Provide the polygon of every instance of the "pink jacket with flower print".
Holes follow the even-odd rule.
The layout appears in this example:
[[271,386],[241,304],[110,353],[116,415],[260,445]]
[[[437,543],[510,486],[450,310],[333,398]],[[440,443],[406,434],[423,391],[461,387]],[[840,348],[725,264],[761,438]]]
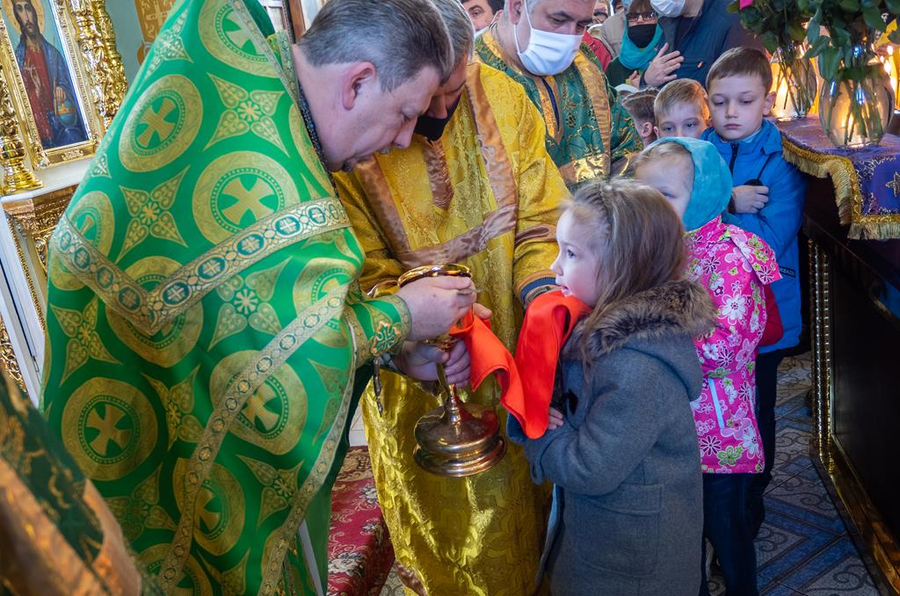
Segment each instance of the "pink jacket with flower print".
[[735,226],[724,224],[720,217],[687,234],[686,240],[690,253],[689,278],[706,287],[717,309],[716,326],[707,334],[694,340],[704,377],[703,388],[699,398],[691,403],[701,451],[701,468],[704,473],[760,473],[764,465],[764,457],[754,409],[756,396],[755,375],[756,350],[766,324],[766,313],[763,286],[780,279],[774,252],[762,239]]

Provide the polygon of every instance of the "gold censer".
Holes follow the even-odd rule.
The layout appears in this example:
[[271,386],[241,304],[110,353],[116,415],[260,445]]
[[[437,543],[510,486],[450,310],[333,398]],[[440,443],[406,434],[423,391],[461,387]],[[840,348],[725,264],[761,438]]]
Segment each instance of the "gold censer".
[[[426,414],[418,420],[415,429],[415,437],[418,445],[414,453],[414,459],[419,466],[430,473],[448,477],[465,477],[483,472],[495,466],[505,456],[506,442],[500,434],[499,420],[493,408],[459,401],[456,386],[447,382],[442,364],[437,364],[439,383],[444,400],[443,405]],[[448,276],[471,277],[469,268],[461,264],[445,264],[447,265],[417,267],[403,274],[398,280],[399,287],[426,277]],[[458,339],[445,335],[428,342],[448,351]],[[466,317],[473,317],[474,313],[470,310]]]

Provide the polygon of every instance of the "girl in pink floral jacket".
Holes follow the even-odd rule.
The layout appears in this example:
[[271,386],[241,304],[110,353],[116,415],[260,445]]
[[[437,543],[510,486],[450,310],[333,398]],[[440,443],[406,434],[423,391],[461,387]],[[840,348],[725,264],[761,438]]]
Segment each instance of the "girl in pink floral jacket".
[[704,374],[703,390],[692,404],[704,476],[704,534],[712,542],[722,568],[728,594],[756,594],[756,567],[752,533],[746,519],[747,488],[753,475],[763,471],[764,457],[755,415],[756,391],[754,369],[757,348],[766,324],[764,286],[780,278],[774,254],[765,242],[753,234],[722,222],[721,214],[727,207],[731,194],[731,176],[728,168],[713,145],[708,142],[684,138],[667,138],[650,145],[636,160],[634,166],[635,177],[660,191],[680,214],[687,230],[686,241],[690,253],[688,271],[690,279],[706,287],[717,309],[717,324],[708,333],[694,340]]

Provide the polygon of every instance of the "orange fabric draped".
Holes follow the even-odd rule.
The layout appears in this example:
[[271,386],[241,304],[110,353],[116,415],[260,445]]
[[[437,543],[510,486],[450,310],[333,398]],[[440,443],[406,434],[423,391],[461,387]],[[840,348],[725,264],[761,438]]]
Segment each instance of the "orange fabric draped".
[[450,332],[451,336],[462,339],[465,343],[471,359],[470,384],[476,390],[490,373],[494,373],[501,389],[501,403],[510,396],[518,396],[513,399],[522,400],[522,386],[519,373],[513,357],[500,340],[490,329],[490,322],[477,317],[470,311]]
[[533,300],[526,311],[516,350],[515,362],[521,373],[522,395],[511,394],[501,397],[501,402],[518,420],[527,436],[533,439],[542,436],[546,431],[549,419],[548,414],[553,392],[555,378],[560,352],[578,320],[590,312],[590,308],[573,296],[564,296],[561,291],[552,291],[540,295]]
[[471,357],[470,383],[476,390],[489,373],[494,373],[501,388],[500,402],[520,423],[529,438],[537,438],[543,435],[548,425],[548,412],[552,397],[555,377],[560,352],[576,322],[590,311],[589,307],[575,297],[563,295],[561,291],[553,291],[538,295],[526,310],[515,359],[490,329],[489,322],[482,320],[470,313],[451,331],[451,335],[464,341]]

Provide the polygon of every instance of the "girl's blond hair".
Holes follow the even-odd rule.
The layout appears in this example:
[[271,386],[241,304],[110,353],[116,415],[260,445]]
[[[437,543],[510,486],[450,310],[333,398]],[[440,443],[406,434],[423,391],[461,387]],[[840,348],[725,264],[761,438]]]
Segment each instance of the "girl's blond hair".
[[628,173],[633,174],[637,169],[649,164],[668,158],[677,157],[687,160],[687,163],[693,171],[693,160],[691,152],[688,149],[678,142],[663,139],[646,148],[640,153],[632,158],[628,166]]
[[683,227],[679,217],[659,192],[649,186],[633,180],[614,179],[610,181],[594,181],[580,188],[565,208],[570,213],[589,246],[599,257],[597,270],[599,295],[593,310],[583,324],[581,335],[581,350],[584,362],[588,361],[588,341],[591,333],[611,310],[634,294],[648,290],[683,276],[686,262],[686,250],[683,238]]

